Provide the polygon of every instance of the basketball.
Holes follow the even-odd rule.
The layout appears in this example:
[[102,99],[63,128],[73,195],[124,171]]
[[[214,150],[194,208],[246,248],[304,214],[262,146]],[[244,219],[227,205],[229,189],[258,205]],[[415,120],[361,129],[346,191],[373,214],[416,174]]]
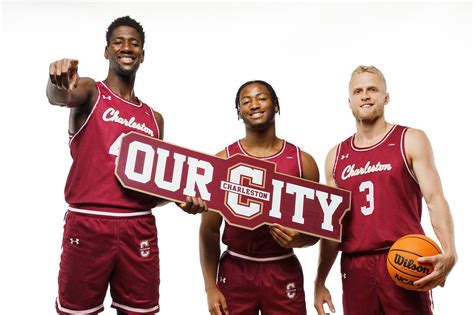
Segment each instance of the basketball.
[[409,290],[416,290],[417,288],[413,283],[423,277],[431,273],[433,269],[432,264],[418,264],[417,259],[420,257],[437,255],[443,253],[436,242],[426,236],[419,234],[411,234],[403,237],[396,241],[392,246],[389,251],[387,259],[387,268],[390,276],[398,286],[402,287]]

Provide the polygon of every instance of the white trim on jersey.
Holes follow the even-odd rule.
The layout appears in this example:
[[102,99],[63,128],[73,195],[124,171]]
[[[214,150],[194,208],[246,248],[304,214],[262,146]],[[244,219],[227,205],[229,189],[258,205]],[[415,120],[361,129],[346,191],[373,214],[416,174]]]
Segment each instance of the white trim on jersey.
[[260,159],[265,160],[275,158],[282,154],[285,151],[287,142],[285,141],[287,140],[283,140],[284,142],[282,147],[280,150],[280,151],[273,155],[265,157],[261,157],[250,155],[252,154],[247,153],[241,145],[240,140],[238,140],[237,143],[240,150],[244,155]]
[[100,90],[98,87],[97,90],[98,92],[96,101],[93,107],[86,120],[76,133],[72,135],[69,132],[69,137],[70,137],[69,141],[69,145],[71,145],[71,143],[74,139],[85,127],[92,116],[92,115],[96,108],[100,100],[101,94]]
[[269,257],[262,258],[249,256],[237,253],[230,250],[226,250],[226,252],[230,254],[232,256],[248,260],[253,261],[260,262],[264,262],[275,261],[285,259],[291,257],[295,255],[293,252],[291,253],[279,256]]
[[73,310],[66,308],[65,308],[60,304],[59,297],[56,298],[58,308],[60,311],[72,314],[86,314],[95,313],[99,310],[104,307],[103,304],[93,308],[85,310]]
[[415,176],[409,167],[406,157],[404,145],[405,141],[404,142],[406,131],[407,133],[408,128],[407,128],[403,130],[402,133],[400,140],[400,148],[402,157],[406,168],[408,172],[415,182],[418,184],[418,182]]
[[145,215],[151,214],[152,212],[151,210],[145,211],[122,213],[111,212],[103,211],[97,211],[93,210],[81,209],[70,207],[68,207],[68,210],[74,212],[86,214],[98,215],[116,217],[131,217]]
[[126,103],[134,106],[135,107],[142,107],[143,103],[137,98],[139,102],[139,104],[136,104],[125,99],[113,92],[103,81],[99,81],[110,93],[120,100]]
[[340,154],[340,150],[341,150],[342,143],[339,143],[337,148],[335,160],[333,167],[332,173],[333,175],[333,179],[334,177],[335,182],[337,182],[336,179],[336,169]]
[[301,151],[299,147],[297,146],[295,146],[297,151],[297,160],[298,166],[299,176],[301,179],[303,174],[302,167],[301,155]]
[[120,304],[114,301],[112,301],[112,305],[113,305],[122,309],[129,311],[140,313],[147,313],[155,311],[159,309],[159,305],[157,305],[151,308],[146,309],[136,308]]
[[153,120],[155,123],[156,128],[158,132],[157,137],[155,138],[160,139],[161,132],[162,132],[159,127],[158,124],[158,123],[155,117],[153,108],[149,105],[147,104],[143,104],[145,105],[150,109],[153,119]]
[[350,143],[352,149],[359,152],[368,151],[376,148],[382,144],[391,134],[395,129],[397,126],[398,125],[393,125],[392,127],[386,135],[384,136],[382,140],[381,140],[376,144],[372,146],[370,146],[366,148],[359,148],[355,147],[354,141],[355,139],[355,133],[352,137]]

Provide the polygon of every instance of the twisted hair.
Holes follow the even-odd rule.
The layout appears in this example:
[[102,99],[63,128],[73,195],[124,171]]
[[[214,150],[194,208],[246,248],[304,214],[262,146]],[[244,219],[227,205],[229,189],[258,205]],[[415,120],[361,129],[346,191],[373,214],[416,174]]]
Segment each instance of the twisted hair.
[[116,19],[110,24],[106,32],[106,38],[107,46],[109,46],[112,33],[117,27],[123,26],[127,26],[135,28],[140,35],[142,47],[143,48],[145,41],[145,34],[142,25],[134,19],[129,16],[124,16]]

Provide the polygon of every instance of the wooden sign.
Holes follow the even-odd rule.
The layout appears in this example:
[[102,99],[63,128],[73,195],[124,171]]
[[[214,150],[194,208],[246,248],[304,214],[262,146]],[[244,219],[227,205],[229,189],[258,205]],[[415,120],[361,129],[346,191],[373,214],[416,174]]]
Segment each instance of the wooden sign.
[[207,202],[209,209],[220,213],[229,224],[248,229],[254,229],[264,224],[277,223],[314,236],[340,241],[342,228],[341,223],[343,216],[350,207],[350,192],[303,179],[275,172],[276,165],[270,162],[242,155],[236,155],[226,159],[201,153],[133,132],[123,136],[115,172],[116,176],[124,187],[144,193],[179,202],[185,201],[186,196],[198,196]]

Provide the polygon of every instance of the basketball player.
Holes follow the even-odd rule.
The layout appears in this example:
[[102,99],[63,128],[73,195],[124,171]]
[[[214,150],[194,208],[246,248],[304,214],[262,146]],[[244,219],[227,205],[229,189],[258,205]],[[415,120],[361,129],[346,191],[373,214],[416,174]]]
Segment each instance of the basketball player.
[[[306,310],[303,283],[303,274],[298,260],[294,254],[292,248],[314,245],[319,239],[276,224],[270,227],[266,225],[252,231],[225,224],[222,241],[228,246],[219,262],[220,250],[220,229],[223,218],[216,212],[207,212],[202,215],[200,231],[200,249],[201,265],[207,294],[209,311],[212,315],[225,314],[256,314],[260,311],[264,314],[306,314]],[[244,121],[246,134],[244,138],[235,142],[216,155],[220,157],[227,158],[237,153],[258,158],[275,163],[278,172],[319,182],[319,170],[313,157],[296,146],[276,136],[275,121],[275,114],[281,112],[277,96],[271,85],[263,81],[251,81],[242,85],[238,90],[235,101],[238,117]]]
[[[143,61],[145,36],[142,26],[132,18],[125,16],[112,21],[106,33],[106,45],[104,55],[109,62],[108,76],[104,81],[96,82],[92,78],[78,76],[78,60],[64,59],[50,63],[47,97],[51,104],[70,107],[69,129],[70,139],[69,144],[73,161],[65,188],[65,198],[69,206],[65,221],[59,277],[59,293],[55,303],[58,314],[97,314],[103,310],[103,301],[109,282],[113,301],[112,307],[117,309],[117,314],[153,314],[159,311],[158,297],[159,277],[159,253],[155,220],[150,210],[157,205],[159,200],[151,196],[124,189],[114,176],[115,160],[119,150],[121,136],[132,131],[163,140],[163,117],[135,96],[134,87],[136,72]],[[188,197],[188,201],[179,205],[185,211],[195,213],[206,210],[202,200]]]
[[[356,119],[356,133],[330,150],[326,160],[325,172],[328,184],[352,191],[352,209],[344,217],[342,243],[321,240],[318,268],[315,285],[315,306],[319,315],[325,314],[323,304],[327,303],[331,311],[335,312],[330,293],[325,286],[325,281],[339,251],[342,251],[341,263],[344,314],[410,314],[415,315],[432,314],[432,304],[429,291],[438,286],[443,286],[447,277],[457,260],[454,238],[453,220],[442,190],[441,181],[435,166],[430,142],[423,131],[389,123],[385,120],[384,109],[390,100],[383,74],[375,67],[359,66],[353,71],[349,85],[349,104]],[[421,224],[422,204],[423,196],[427,204],[433,228],[444,250],[443,254],[419,259],[417,263],[432,263],[435,270],[429,275],[415,282],[419,291],[409,291],[396,285],[387,273],[386,262],[388,249],[399,238],[407,234],[424,234]]]

